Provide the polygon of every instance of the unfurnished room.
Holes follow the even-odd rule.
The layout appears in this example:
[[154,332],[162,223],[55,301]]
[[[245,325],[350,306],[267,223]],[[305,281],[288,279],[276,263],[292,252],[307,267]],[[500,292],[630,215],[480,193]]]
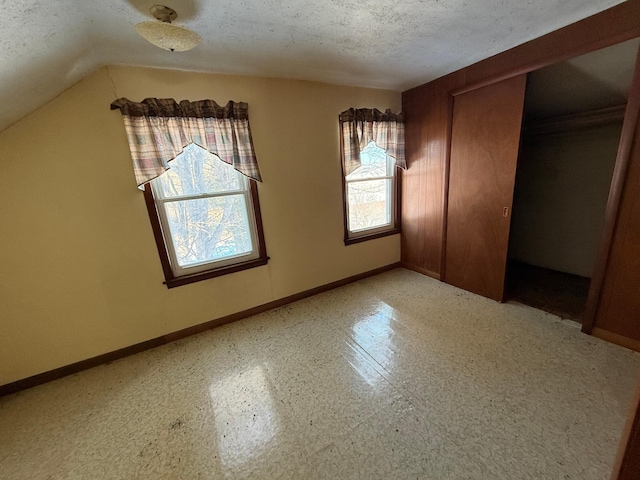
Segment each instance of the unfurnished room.
[[550,0],[282,1],[128,0],[96,2],[22,0],[2,3],[0,22],[0,159],[0,480],[207,479],[639,480],[640,472],[640,0]]

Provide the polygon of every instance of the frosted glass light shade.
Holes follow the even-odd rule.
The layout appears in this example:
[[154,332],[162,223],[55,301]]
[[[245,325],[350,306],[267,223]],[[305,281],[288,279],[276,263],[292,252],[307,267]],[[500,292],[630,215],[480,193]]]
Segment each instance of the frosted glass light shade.
[[186,28],[174,25],[170,23],[157,21],[146,21],[135,25],[135,29],[141,36],[154,45],[166,50],[175,51],[186,51],[192,49],[200,43],[201,37],[196,33]]

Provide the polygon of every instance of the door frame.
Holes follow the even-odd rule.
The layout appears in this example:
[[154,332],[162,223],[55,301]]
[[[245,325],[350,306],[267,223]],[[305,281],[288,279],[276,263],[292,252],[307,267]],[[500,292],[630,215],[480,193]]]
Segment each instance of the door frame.
[[592,276],[584,315],[582,323],[582,332],[589,334],[593,332],[607,269],[625,183],[635,134],[638,124],[640,109],[640,47],[636,59],[632,84],[625,112],[620,140],[605,213],[605,222]]

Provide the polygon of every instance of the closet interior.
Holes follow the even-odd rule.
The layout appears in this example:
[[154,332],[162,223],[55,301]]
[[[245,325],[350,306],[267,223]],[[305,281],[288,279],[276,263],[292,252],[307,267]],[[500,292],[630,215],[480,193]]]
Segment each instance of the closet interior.
[[640,40],[634,39],[528,73],[524,105],[523,124],[516,172],[508,250],[505,300],[517,301],[578,322],[582,320],[605,221],[605,213],[618,150],[627,100],[632,84],[634,68]]

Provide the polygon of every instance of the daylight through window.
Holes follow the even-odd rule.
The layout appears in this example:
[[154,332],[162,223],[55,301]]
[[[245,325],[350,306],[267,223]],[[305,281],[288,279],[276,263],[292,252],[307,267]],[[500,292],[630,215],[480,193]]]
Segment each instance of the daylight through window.
[[192,143],[171,162],[171,168],[151,182],[153,197],[165,247],[173,277],[181,277],[259,259],[261,252],[257,221],[251,187],[253,182],[216,156]]
[[364,234],[369,235],[390,230],[395,228],[395,200],[396,194],[395,171],[395,161],[372,141],[360,153],[361,165],[345,178],[347,225],[349,237],[356,237]]

